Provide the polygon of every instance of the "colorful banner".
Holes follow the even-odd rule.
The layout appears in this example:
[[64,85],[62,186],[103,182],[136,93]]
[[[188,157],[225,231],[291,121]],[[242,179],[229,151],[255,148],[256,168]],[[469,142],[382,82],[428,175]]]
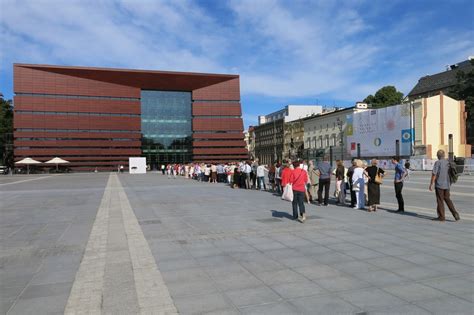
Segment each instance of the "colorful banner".
[[370,109],[353,113],[351,121],[351,134],[347,133],[347,150],[353,157],[357,156],[357,143],[360,143],[360,153],[361,157],[388,157],[396,155],[396,141],[398,140],[401,156],[409,156],[411,153],[411,147],[414,137],[413,130],[410,125],[410,104],[403,104],[379,109]]

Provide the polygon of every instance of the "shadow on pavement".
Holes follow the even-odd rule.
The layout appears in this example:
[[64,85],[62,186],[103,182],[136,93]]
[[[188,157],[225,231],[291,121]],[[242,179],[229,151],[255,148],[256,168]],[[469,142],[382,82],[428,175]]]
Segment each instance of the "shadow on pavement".
[[431,220],[433,217],[425,215],[412,212],[406,212],[408,211],[402,212],[398,212],[395,210],[383,208],[380,207],[377,209],[381,210],[385,210],[385,211],[390,213],[399,215],[408,216],[414,217],[422,219]]
[[272,214],[272,217],[281,218],[286,218],[290,220],[294,220],[293,219],[292,215],[286,212],[283,212],[275,210],[271,210]]

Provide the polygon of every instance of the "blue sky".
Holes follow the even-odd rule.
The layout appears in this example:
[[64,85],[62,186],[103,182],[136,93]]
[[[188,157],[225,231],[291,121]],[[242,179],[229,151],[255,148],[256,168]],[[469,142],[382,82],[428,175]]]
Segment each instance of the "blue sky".
[[226,73],[240,74],[243,115],[246,126],[256,123],[258,115],[275,111],[288,104],[313,104],[349,106],[385,85],[394,85],[406,95],[421,76],[442,71],[446,65],[461,61],[474,54],[474,1],[410,0],[349,0],[343,1],[229,0],[163,1],[157,0],[95,1],[39,0],[0,0],[0,91],[9,99],[12,95],[12,66],[13,62],[86,66]]

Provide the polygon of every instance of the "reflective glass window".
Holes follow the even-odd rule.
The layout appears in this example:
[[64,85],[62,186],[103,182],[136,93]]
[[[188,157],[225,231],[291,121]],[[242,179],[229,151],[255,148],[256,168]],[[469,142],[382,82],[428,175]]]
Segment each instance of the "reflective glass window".
[[143,155],[147,158],[147,162],[154,167],[161,163],[183,163],[191,161],[192,143],[192,103],[191,92],[158,91],[148,90],[141,90],[141,114],[142,146]]

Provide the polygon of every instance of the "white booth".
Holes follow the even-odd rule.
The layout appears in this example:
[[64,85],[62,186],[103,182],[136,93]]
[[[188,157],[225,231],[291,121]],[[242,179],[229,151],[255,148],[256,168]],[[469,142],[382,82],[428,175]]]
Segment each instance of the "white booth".
[[129,173],[132,174],[145,174],[146,172],[146,158],[144,157],[130,157],[129,160]]

